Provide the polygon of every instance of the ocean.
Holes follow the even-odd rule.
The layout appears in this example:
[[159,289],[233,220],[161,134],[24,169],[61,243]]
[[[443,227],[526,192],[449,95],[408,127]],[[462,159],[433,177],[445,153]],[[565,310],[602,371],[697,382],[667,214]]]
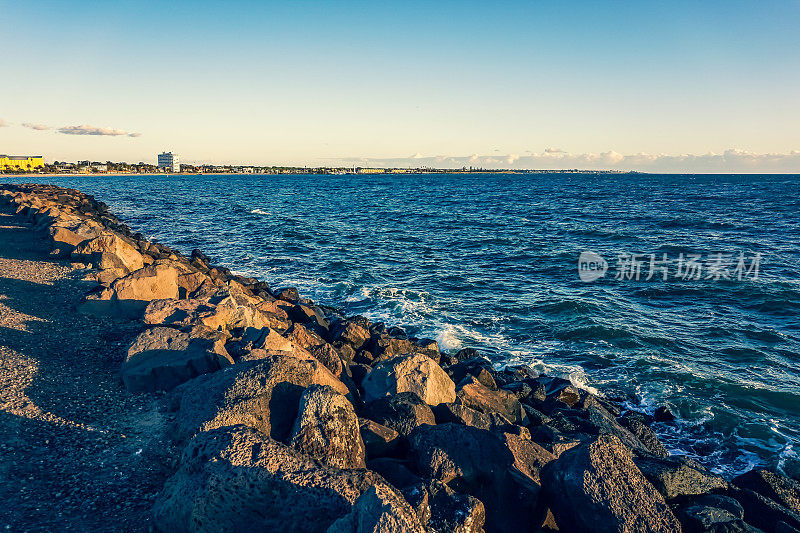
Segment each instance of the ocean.
[[655,424],[672,453],[692,456],[713,470],[729,477],[761,463],[798,476],[800,465],[800,175],[654,175],[578,174],[280,175],[126,176],[92,175],[49,177],[47,181],[97,196],[136,231],[188,253],[196,247],[232,270],[268,281],[273,288],[296,286],[305,297],[389,324],[403,326],[411,334],[437,339],[443,351],[474,346],[498,365],[524,363],[650,412],[666,403],[680,416],[676,425]]

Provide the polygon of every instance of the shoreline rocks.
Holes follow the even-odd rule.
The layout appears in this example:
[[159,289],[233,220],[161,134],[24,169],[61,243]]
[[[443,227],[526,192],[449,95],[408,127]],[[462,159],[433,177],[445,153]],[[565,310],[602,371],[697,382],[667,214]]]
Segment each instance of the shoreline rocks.
[[195,249],[189,257],[131,231],[95,199],[77,191],[46,185],[0,185],[0,208],[16,213],[51,240],[54,257],[90,266],[81,271],[89,288],[79,311],[128,318],[139,334],[121,358],[120,385],[132,393],[160,391],[172,421],[174,441],[184,450],[153,506],[154,525],[158,531],[209,531],[286,530],[330,532],[447,532],[602,531],[637,532],[800,531],[800,484],[780,473],[759,469],[727,481],[686,458],[670,456],[652,428],[653,422],[671,424],[675,417],[666,407],[649,416],[575,387],[571,382],[518,366],[498,370],[474,349],[443,353],[435,341],[410,337],[402,330],[315,304],[290,287],[274,291],[265,282],[232,274]]

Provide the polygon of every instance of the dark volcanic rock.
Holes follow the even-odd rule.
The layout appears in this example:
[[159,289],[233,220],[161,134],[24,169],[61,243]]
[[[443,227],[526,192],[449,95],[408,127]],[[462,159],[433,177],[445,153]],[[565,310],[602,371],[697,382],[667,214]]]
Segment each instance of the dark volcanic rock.
[[411,457],[418,471],[422,475],[445,483],[455,490],[467,493],[481,500],[485,506],[487,531],[520,531],[532,527],[533,509],[536,505],[539,487],[533,480],[525,477],[524,473],[514,467],[515,458],[501,437],[491,432],[458,424],[447,423],[434,426],[420,426],[410,435]]
[[168,532],[209,531],[299,531],[323,533],[338,519],[348,514],[359,497],[373,486],[382,491],[395,491],[377,475],[366,470],[341,470],[328,467],[250,428],[242,426],[220,428],[197,435],[184,450],[179,470],[169,479],[156,499],[153,512],[157,530]]
[[735,499],[721,495],[706,495],[694,498],[688,503],[680,507],[677,514],[683,528],[684,533],[728,533],[743,532],[755,533],[759,531],[743,521],[744,513],[743,508]]
[[680,525],[661,495],[647,480],[633,462],[630,451],[615,437],[610,435],[602,435],[592,442],[580,445],[561,454],[560,458],[548,464],[542,471],[542,482],[543,492],[560,528],[567,531],[620,532],[680,532]]
[[319,459],[330,466],[341,468],[365,468],[365,447],[360,433],[358,420],[352,405],[345,396],[326,385],[312,385],[303,392],[300,401],[298,415],[292,432],[291,443],[298,450]]
[[371,458],[380,457],[392,454],[397,448],[399,444],[399,433],[393,429],[368,419],[360,417],[359,422],[361,435],[365,445],[366,453],[367,457]]
[[411,392],[404,392],[391,397],[387,397],[376,400],[366,405],[364,415],[368,418],[392,429],[405,436],[409,434],[417,427],[421,425],[432,425],[436,423],[433,410],[415,394]]
[[670,409],[666,406],[661,406],[656,409],[654,413],[654,417],[655,421],[660,422],[672,422],[675,420],[675,416]]
[[490,429],[492,425],[491,417],[479,411],[458,403],[443,403],[434,407],[433,410],[437,423],[457,423],[475,427],[482,429]]
[[800,531],[800,515],[770,499],[752,490],[732,487],[725,493],[737,500],[744,509],[744,521],[766,532],[776,531],[787,526]]

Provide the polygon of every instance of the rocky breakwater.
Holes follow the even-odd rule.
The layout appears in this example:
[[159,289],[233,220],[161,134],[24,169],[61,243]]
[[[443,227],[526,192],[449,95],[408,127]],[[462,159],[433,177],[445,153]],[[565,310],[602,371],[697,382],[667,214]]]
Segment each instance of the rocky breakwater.
[[[266,283],[232,274],[197,251],[188,257],[130,231],[99,202],[76,191],[42,185],[0,186],[0,202],[51,237],[54,255],[72,261],[91,286],[80,308],[82,312],[126,317],[141,324],[141,333],[127,350],[119,381],[133,393],[164,390],[165,408],[171,411],[172,436],[184,449],[176,469],[153,504],[154,527],[162,531],[503,532],[539,531],[664,532],[800,531],[800,484],[776,472],[757,469],[732,480],[721,479],[690,459],[670,456],[651,428],[653,416],[624,409],[621,404],[577,388],[569,381],[536,373],[524,366],[497,368],[472,348],[444,354],[433,340],[408,337],[402,329],[342,314],[303,298],[294,289],[272,290]],[[668,411],[655,413],[668,424]]]

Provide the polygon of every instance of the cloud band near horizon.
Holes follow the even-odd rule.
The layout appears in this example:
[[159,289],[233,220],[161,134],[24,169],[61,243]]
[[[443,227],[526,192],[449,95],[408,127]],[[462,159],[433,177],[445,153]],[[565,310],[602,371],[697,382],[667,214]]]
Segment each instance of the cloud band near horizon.
[[445,156],[423,156],[419,154],[402,158],[342,158],[343,163],[365,166],[392,167],[414,167],[453,168],[474,167],[488,169],[516,169],[561,170],[565,169],[639,171],[648,172],[733,173],[800,173],[800,150],[794,150],[788,153],[768,153],[762,154],[736,149],[728,149],[721,153],[689,154],[653,154],[641,153],[625,155],[612,150],[607,152],[574,154],[558,149],[548,148],[540,153],[495,155]]

